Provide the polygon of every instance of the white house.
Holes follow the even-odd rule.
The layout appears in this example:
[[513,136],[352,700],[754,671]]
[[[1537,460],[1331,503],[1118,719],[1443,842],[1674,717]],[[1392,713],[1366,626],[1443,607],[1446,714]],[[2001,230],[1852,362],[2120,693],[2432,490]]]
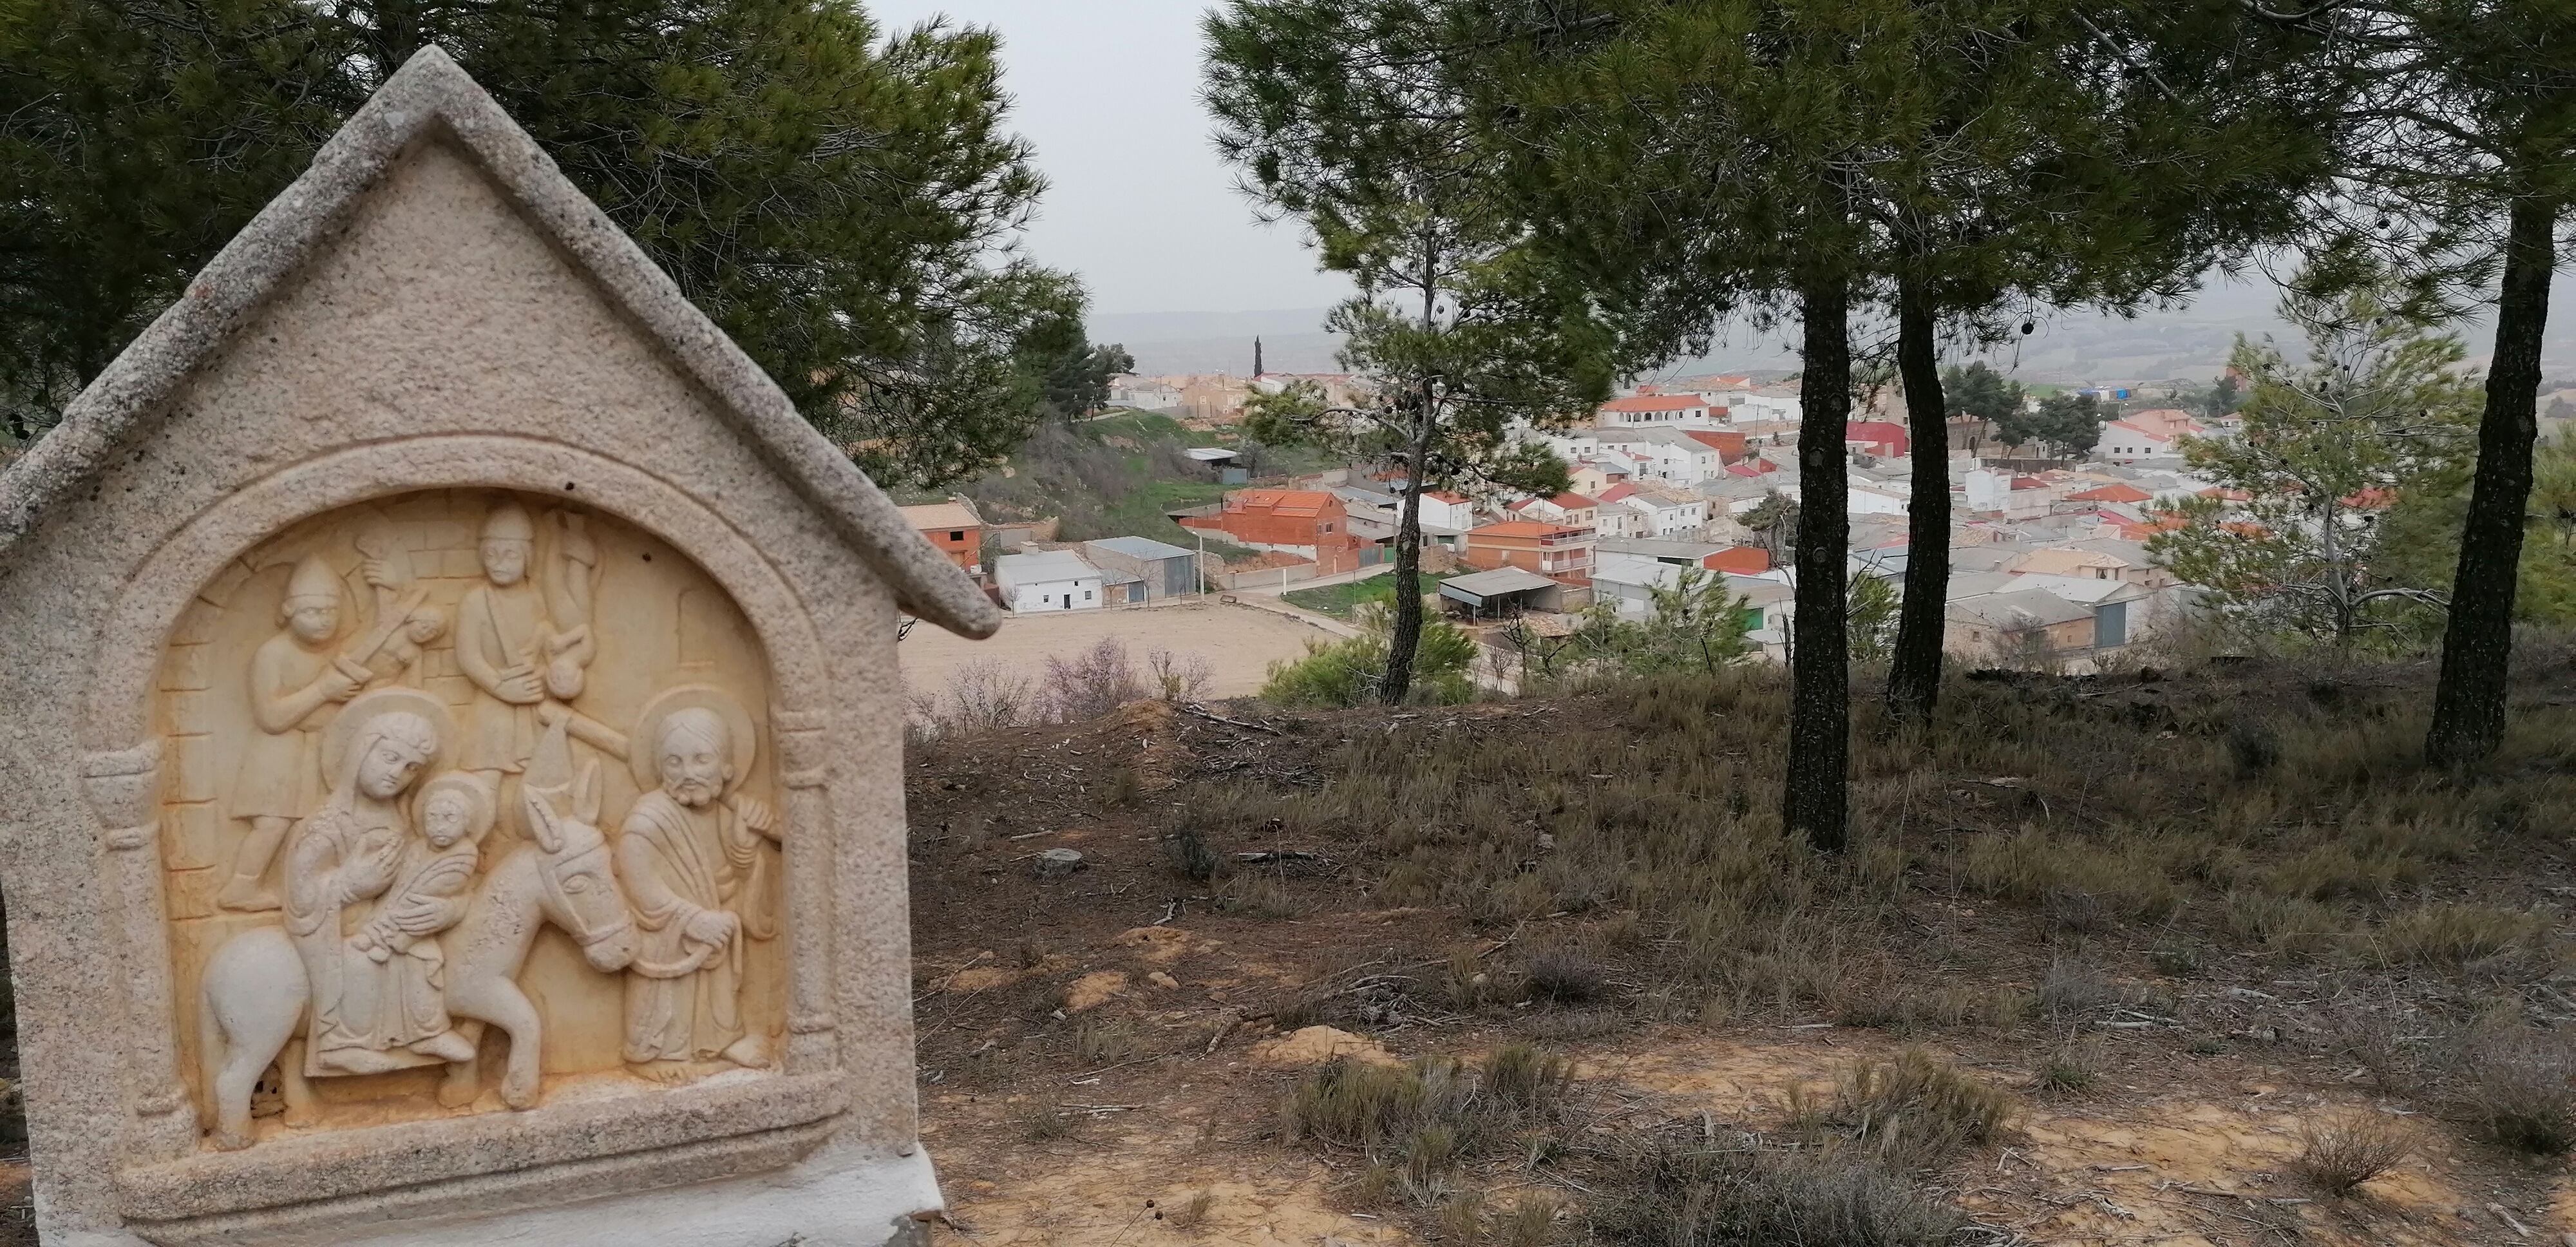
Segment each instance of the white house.
[[1704,496],[1683,493],[1669,488],[1649,485],[1633,489],[1619,500],[1619,505],[1639,515],[1636,536],[1657,538],[1697,536],[1709,521],[1710,500]]
[[1594,422],[1597,428],[1608,430],[1624,430],[1654,427],[1667,428],[1714,428],[1723,426],[1727,418],[1727,408],[1713,405],[1705,396],[1694,393],[1677,394],[1642,394],[1614,399],[1598,408]]
[[2139,412],[2104,424],[2095,453],[2099,457],[2113,463],[2179,459],[2182,453],[2180,439],[2185,436],[2206,436],[2209,430],[2184,412],[2172,408]]
[[1465,496],[1454,492],[1426,490],[1421,496],[1419,506],[1419,519],[1426,529],[1437,528],[1450,533],[1462,533],[1477,526],[1474,503]]
[[1605,449],[1619,451],[1639,463],[1640,479],[1668,481],[1685,487],[1712,478],[1724,470],[1724,455],[1719,447],[1690,436],[1688,432],[1672,428],[1649,428],[1633,430],[1601,430],[1588,435],[1592,442]]
[[1093,609],[1102,607],[1103,573],[1073,550],[1058,550],[1002,555],[995,560],[994,579],[1006,605],[1016,613]]
[[1109,405],[1151,411],[1168,411],[1180,405],[1182,396],[1179,389],[1154,378],[1131,375],[1120,375],[1110,380]]

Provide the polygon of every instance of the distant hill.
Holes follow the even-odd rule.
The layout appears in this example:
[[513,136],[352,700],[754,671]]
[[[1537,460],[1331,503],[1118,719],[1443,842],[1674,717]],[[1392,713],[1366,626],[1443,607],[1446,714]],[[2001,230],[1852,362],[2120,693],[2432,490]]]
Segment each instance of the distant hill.
[[[2044,383],[2212,377],[2223,366],[2236,335],[2274,335],[2294,355],[2304,347],[2300,336],[2273,313],[2278,289],[2258,275],[2248,282],[2214,279],[2187,308],[2143,313],[2134,319],[2079,313],[2043,319],[2033,334],[1984,358],[2026,380]],[[1322,331],[1323,307],[1254,312],[1101,314],[1090,318],[1094,340],[1121,343],[1136,357],[1138,372],[1152,374],[1207,372],[1251,373],[1253,338],[1261,337],[1265,367],[1276,372],[1335,372],[1339,336]],[[1706,358],[1678,363],[1659,375],[1681,375],[1717,371],[1795,371],[1794,332],[1763,334],[1738,326]],[[2576,376],[2576,280],[2561,280],[2554,289],[2544,364],[2552,377]],[[2464,326],[2473,365],[2483,365],[2490,331],[2482,320]],[[1865,338],[1873,331],[1855,325]]]
[[1265,368],[1280,372],[1337,372],[1335,357],[1341,338],[1322,329],[1326,307],[1257,312],[1093,314],[1087,328],[1094,341],[1120,343],[1135,357],[1138,372],[1150,375],[1213,372],[1251,374],[1254,337],[1261,338]]

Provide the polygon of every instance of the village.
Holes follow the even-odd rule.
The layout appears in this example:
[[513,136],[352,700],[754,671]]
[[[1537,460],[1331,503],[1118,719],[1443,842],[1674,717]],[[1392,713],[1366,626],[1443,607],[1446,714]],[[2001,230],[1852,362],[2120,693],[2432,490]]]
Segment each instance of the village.
[[[1747,641],[1772,662],[1788,660],[1796,602],[1787,551],[1801,489],[1795,450],[1801,410],[1795,383],[1716,374],[1634,386],[1576,424],[1515,432],[1566,463],[1572,488],[1549,497],[1426,488],[1419,503],[1426,588],[1446,618],[1478,638],[1486,670],[1516,674],[1531,641],[1565,634],[1596,605],[1621,619],[1643,619],[1685,568],[1700,568],[1741,604]],[[2189,611],[2199,596],[2148,549],[2154,534],[2182,525],[2169,509],[2186,499],[2227,499],[2224,486],[2192,474],[2183,457],[2188,441],[2236,437],[2242,418],[2167,406],[2185,382],[2082,390],[2109,403],[2095,450],[2071,457],[2041,443],[2009,444],[1990,420],[1954,414],[1937,452],[1914,446],[1900,399],[1891,394],[1845,428],[1850,526],[1847,573],[1901,588],[1911,543],[1906,516],[1917,453],[1941,454],[1951,495],[1950,566],[1943,649],[1971,665],[2079,673],[2094,670]],[[1402,472],[1364,462],[1254,481],[1223,445],[1188,452],[1226,490],[1220,501],[1173,510],[1168,517],[1199,540],[1187,547],[1138,535],[1058,541],[1046,520],[987,521],[966,496],[904,508],[913,526],[981,582],[1014,619],[1220,599],[1300,616],[1336,632],[1349,613],[1318,589],[1368,580],[1391,570],[1406,485]],[[1201,434],[1236,434],[1246,397],[1304,382],[1342,403],[1358,402],[1360,382],[1346,374],[1113,378],[1110,411],[1158,412]],[[1066,652],[1111,633],[1145,646],[1167,643],[1164,620],[1141,615],[1125,623],[1066,630]],[[1226,694],[1254,691],[1253,670],[1225,684]],[[934,682],[950,669],[935,660],[926,670]]]

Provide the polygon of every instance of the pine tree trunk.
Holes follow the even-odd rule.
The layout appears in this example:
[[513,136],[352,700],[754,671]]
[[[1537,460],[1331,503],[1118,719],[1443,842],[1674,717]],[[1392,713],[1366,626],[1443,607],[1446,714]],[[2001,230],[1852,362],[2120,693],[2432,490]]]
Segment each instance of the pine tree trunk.
[[1840,852],[1846,845],[1849,699],[1845,576],[1848,534],[1845,435],[1850,406],[1851,366],[1848,332],[1848,288],[1839,277],[1817,281],[1802,292],[1803,348],[1801,383],[1802,424],[1799,435],[1800,505],[1794,557],[1795,581],[1791,656],[1792,682],[1783,814],[1786,829],[1824,852]]
[[2527,196],[2512,203],[2497,316],[2495,347],[2488,378],[2471,499],[2463,529],[2426,753],[2432,765],[2455,769],[2485,758],[2498,746],[2504,731],[2512,626],[2533,462],[2542,342],[2555,257],[2556,202]]
[[1417,449],[1407,467],[1407,476],[1396,534],[1396,558],[1393,574],[1395,598],[1389,639],[1388,660],[1380,691],[1386,704],[1402,705],[1409,694],[1424,619],[1420,581],[1421,534],[1419,504],[1424,484],[1421,471],[1422,453]]
[[1928,722],[1936,702],[1942,673],[1946,597],[1950,572],[1949,555],[1951,512],[1947,466],[1946,405],[1935,355],[1935,320],[1927,294],[1911,282],[1900,293],[1897,363],[1908,413],[1912,459],[1907,561],[1898,624],[1885,700],[1892,719]]

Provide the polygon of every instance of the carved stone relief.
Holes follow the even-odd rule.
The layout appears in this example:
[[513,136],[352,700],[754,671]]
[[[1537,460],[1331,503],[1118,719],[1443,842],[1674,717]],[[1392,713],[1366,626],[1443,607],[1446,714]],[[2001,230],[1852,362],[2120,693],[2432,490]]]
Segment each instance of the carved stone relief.
[[281,1129],[356,1125],[532,1106],[567,1082],[643,1092],[732,1070],[768,1070],[787,1027],[780,809],[766,658],[741,612],[706,574],[660,541],[614,518],[557,500],[488,491],[425,491],[319,516],[259,544],[192,602],[160,664],[161,852],[173,955],[176,1043],[216,1148],[241,1148]]

